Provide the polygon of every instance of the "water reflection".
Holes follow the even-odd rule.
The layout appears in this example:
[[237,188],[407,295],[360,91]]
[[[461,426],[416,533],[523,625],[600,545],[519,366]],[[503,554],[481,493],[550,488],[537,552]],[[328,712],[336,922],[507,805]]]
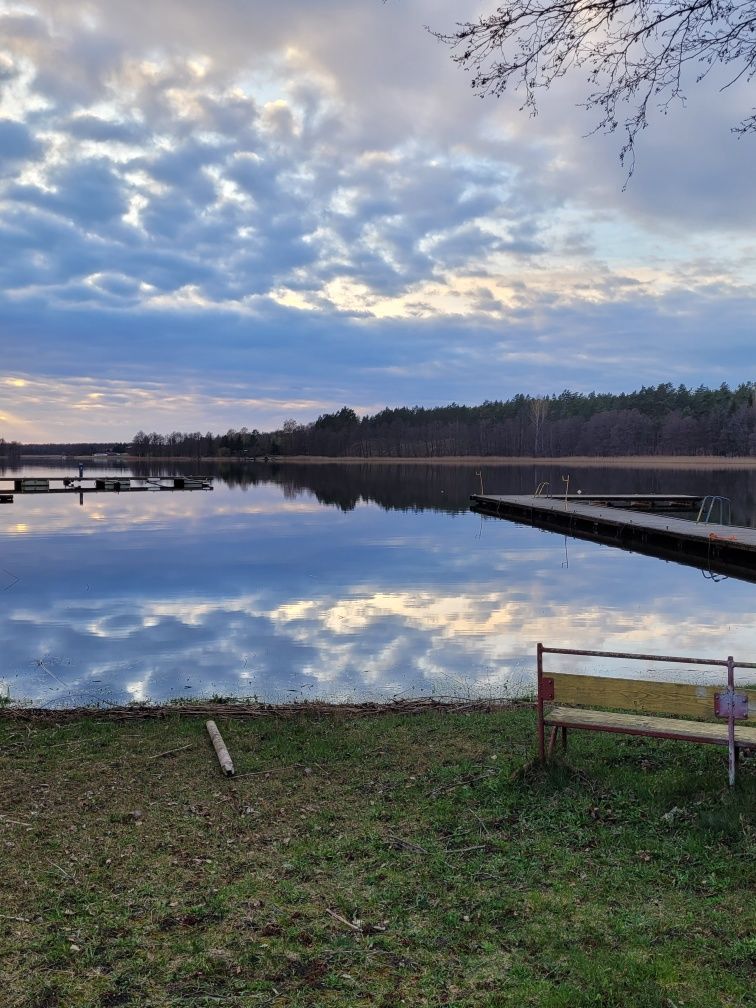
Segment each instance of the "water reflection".
[[[532,682],[535,642],[604,650],[645,651],[753,659],[756,641],[753,586],[732,580],[713,584],[697,571],[579,541],[566,542],[562,536],[473,516],[467,507],[475,466],[228,467],[213,493],[105,494],[87,499],[83,508],[73,496],[25,497],[0,509],[1,679],[14,696],[52,705],[97,700],[112,702],[214,694],[280,699],[298,695],[338,699],[412,692],[496,694],[526,690]],[[501,473],[483,472],[492,490],[529,492],[543,468],[521,467]],[[640,489],[694,492],[681,474],[651,472]],[[628,489],[628,473],[598,470],[585,487],[606,491]],[[753,500],[753,475],[705,474],[720,485],[725,475],[739,488],[741,508]],[[174,466],[158,466],[150,474],[175,470]]]
[[[470,494],[480,490],[482,480],[486,493],[531,494],[541,483],[557,494],[564,489],[564,477],[569,475],[571,492],[624,493],[716,494],[731,499],[733,523],[756,528],[756,467],[717,469],[706,468],[662,469],[625,466],[577,465],[571,462],[560,465],[534,464],[499,466],[482,463],[401,465],[393,463],[311,464],[260,463],[230,463],[189,465],[186,472],[215,478],[230,486],[244,488],[277,483],[288,500],[309,493],[321,504],[337,506],[345,511],[353,510],[360,502],[372,501],[387,509],[412,510],[419,508],[461,512],[468,510]],[[144,475],[164,475],[173,472],[172,464],[137,466],[135,471],[144,470]]]
[[[404,465],[393,463],[353,463],[169,462],[137,462],[129,471],[139,477],[194,475],[215,480],[215,484],[245,490],[277,486],[285,501],[311,499],[316,503],[352,512],[360,503],[374,502],[386,509],[408,511],[427,508],[450,512],[467,512],[471,493],[480,491],[482,478],[485,493],[530,494],[543,483],[556,495],[564,488],[563,478],[570,475],[570,490],[603,493],[663,493],[725,496],[732,501],[732,523],[756,528],[756,466],[719,468],[650,468],[627,466],[580,465],[570,461],[560,465],[530,463],[504,466],[482,463],[437,463]],[[47,465],[23,469],[28,475],[38,471],[71,475],[77,471],[71,462],[53,461]],[[100,475],[101,468],[87,465],[84,475]],[[0,468],[0,474],[18,475],[22,469]],[[102,468],[102,473],[124,474],[125,469]]]

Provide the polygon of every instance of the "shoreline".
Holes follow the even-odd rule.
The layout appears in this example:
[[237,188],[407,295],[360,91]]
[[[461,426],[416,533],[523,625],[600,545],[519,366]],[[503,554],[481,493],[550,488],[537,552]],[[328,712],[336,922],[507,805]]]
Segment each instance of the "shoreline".
[[279,463],[290,462],[298,464],[310,463],[317,464],[340,463],[348,464],[459,465],[533,466],[538,465],[578,465],[584,467],[692,468],[756,468],[756,457],[742,457],[724,458],[713,456],[633,456],[601,457],[579,456],[542,457],[474,456],[446,456],[414,458],[403,457],[389,458],[377,458],[310,456],[293,456],[275,459]]
[[[593,467],[709,469],[756,469],[756,456],[723,457],[719,456],[520,456],[486,456],[453,455],[449,456],[400,457],[320,456],[271,456],[267,463],[258,458],[252,459],[241,456],[230,456],[225,458],[174,456],[147,458],[135,456],[122,456],[115,460],[96,460],[108,468],[108,462],[157,464],[170,462],[216,464],[230,463],[256,465],[275,464],[358,465],[464,465],[509,467],[547,465],[571,465],[583,467]],[[22,454],[19,461],[26,464],[47,461],[93,462],[92,456],[28,455]]]
[[703,471],[732,470],[756,470],[756,456],[723,457],[713,456],[556,456],[533,457],[487,456],[364,457],[354,456],[335,457],[325,456],[274,456],[267,459],[230,456],[225,458],[173,456],[146,458],[134,456],[123,456],[116,460],[95,460],[90,456],[22,455],[18,461],[0,460],[0,467],[4,470],[51,462],[95,465],[103,471],[114,468],[132,468],[135,463],[158,465],[172,463],[214,465],[233,464],[254,467],[275,465],[316,466],[336,465],[351,466],[457,466],[507,468],[553,466],[602,469],[625,468],[644,470],[699,470]]
[[140,721],[170,718],[215,717],[227,719],[293,718],[307,716],[320,718],[326,716],[357,718],[391,715],[414,715],[431,713],[460,714],[497,712],[516,707],[533,707],[533,702],[528,698],[477,698],[420,696],[386,701],[330,701],[308,700],[273,702],[254,702],[243,699],[216,701],[209,699],[190,702],[170,702],[129,704],[104,707],[86,705],[68,708],[36,707],[32,705],[16,705],[0,706],[0,724],[5,721],[64,724],[94,719],[100,722]]

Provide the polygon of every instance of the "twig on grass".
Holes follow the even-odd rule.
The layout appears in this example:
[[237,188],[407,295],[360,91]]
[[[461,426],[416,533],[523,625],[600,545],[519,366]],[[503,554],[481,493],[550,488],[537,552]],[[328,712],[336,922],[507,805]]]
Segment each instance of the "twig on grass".
[[434,789],[430,794],[430,797],[434,797],[460,787],[468,786],[481,780],[487,779],[498,774],[498,769],[478,776],[470,778],[466,778],[447,786]]
[[[301,768],[306,770],[310,769],[308,765],[301,763],[294,763],[278,767],[274,767],[264,770],[248,772],[234,775],[234,780],[238,780],[246,777],[259,776],[263,776],[296,768]],[[320,764],[313,764],[316,766],[320,766]],[[327,771],[322,771],[328,775]]]
[[194,744],[191,743],[186,745],[164,751],[154,755],[150,756],[149,759],[156,759],[162,757],[168,756],[187,749],[192,748]]
[[[392,834],[386,834],[387,838],[393,845],[402,847],[412,852],[419,853],[431,856],[431,852],[425,847]],[[481,850],[485,850],[489,848],[491,844],[480,844],[459,848],[442,848],[439,853],[444,857],[451,855],[461,854]]]
[[75,876],[59,866],[53,862],[49,862],[50,865],[58,871],[66,878],[72,881],[76,882]]
[[396,836],[391,834],[387,834],[388,840],[395,845],[398,845],[408,850],[418,853],[429,855],[429,851],[425,848],[415,843]]
[[471,813],[478,821],[482,829],[486,834],[491,833],[484,821],[475,809],[468,809]]
[[325,907],[325,912],[333,918],[346,926],[352,930],[362,934],[362,924],[355,924],[349,921],[344,917]]
[[523,779],[534,769],[541,765],[537,757],[533,757],[514,769],[508,778],[510,782],[515,782]]

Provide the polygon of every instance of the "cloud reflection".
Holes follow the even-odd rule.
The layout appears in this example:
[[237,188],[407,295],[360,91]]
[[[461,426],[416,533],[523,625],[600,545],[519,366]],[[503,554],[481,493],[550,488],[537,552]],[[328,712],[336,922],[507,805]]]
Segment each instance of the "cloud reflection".
[[[566,544],[561,536],[454,511],[383,509],[359,499],[351,512],[321,505],[308,493],[292,500],[284,480],[240,489],[219,485],[212,494],[109,495],[97,501],[97,521],[66,497],[24,502],[28,535],[15,535],[16,521],[3,511],[0,567],[18,580],[9,584],[0,618],[4,680],[13,697],[54,705],[78,702],[115,702],[217,694],[279,699],[298,696],[337,699],[404,692],[487,695],[523,692],[532,687],[536,641],[568,647],[752,658],[756,641],[752,585],[729,581],[716,584],[687,568],[579,541]],[[601,663],[578,661],[572,669],[601,669]]]

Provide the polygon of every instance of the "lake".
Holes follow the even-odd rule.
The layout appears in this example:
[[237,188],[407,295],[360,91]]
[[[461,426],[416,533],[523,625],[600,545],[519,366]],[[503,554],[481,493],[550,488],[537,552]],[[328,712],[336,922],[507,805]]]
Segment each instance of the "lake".
[[[195,465],[164,463],[117,470],[87,466],[84,475],[193,473],[213,477],[214,491],[88,495],[17,495],[13,503],[0,505],[1,695],[49,707],[210,696],[255,696],[260,700],[390,698],[396,695],[515,696],[533,689],[535,643],[578,648],[756,660],[756,585],[471,513],[467,497],[480,489],[479,464],[244,464]],[[545,479],[556,489],[569,472],[571,491],[715,493],[730,497],[736,524],[756,525],[756,469],[702,470],[582,467],[561,465],[482,466],[486,493],[530,493]],[[78,475],[71,462],[9,467],[4,475]],[[614,673],[660,674],[641,663]],[[592,670],[610,669],[605,659],[591,664]],[[682,671],[694,682],[702,673]]]

